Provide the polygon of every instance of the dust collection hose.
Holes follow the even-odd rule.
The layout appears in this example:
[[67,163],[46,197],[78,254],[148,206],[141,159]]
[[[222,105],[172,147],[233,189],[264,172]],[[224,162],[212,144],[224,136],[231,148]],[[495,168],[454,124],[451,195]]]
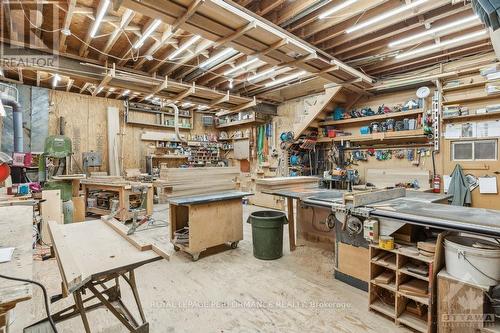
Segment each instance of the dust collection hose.
[[165,106],[172,107],[174,110],[174,121],[175,133],[177,140],[178,140],[185,143],[188,141],[182,139],[179,129],[179,110],[177,106],[173,103],[169,103]]
[[23,145],[24,147],[23,138],[23,115],[22,108],[21,104],[12,97],[4,93],[0,95],[0,99],[3,105],[13,108],[13,128],[14,136],[13,140],[14,144],[14,152],[23,152]]

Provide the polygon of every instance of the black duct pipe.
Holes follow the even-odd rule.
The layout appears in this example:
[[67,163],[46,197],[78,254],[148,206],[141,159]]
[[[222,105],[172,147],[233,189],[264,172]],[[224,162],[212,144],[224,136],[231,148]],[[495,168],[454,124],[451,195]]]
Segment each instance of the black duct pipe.
[[23,114],[21,105],[13,98],[10,96],[5,94],[1,94],[0,99],[3,105],[13,108],[13,121],[14,143],[14,152],[23,152]]

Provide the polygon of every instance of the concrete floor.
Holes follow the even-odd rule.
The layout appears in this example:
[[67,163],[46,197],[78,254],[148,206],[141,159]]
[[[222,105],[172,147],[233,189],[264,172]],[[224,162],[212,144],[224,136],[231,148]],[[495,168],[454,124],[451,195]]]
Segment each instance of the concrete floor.
[[[244,223],[244,239],[236,250],[225,249],[209,255],[201,255],[199,261],[193,262],[187,254],[172,252],[170,261],[162,260],[142,267],[136,271],[142,302],[150,327],[150,332],[358,332],[410,332],[396,326],[389,320],[369,311],[367,305],[367,294],[332,278],[333,270],[333,252],[309,246],[298,247],[292,254],[288,250],[288,233],[285,228],[284,255],[280,260],[268,261],[258,260],[252,256],[251,226]],[[11,332],[22,332],[22,328],[44,316],[41,290],[35,288],[33,299],[18,305],[15,310]],[[52,259],[47,261],[34,261],[34,278],[46,286],[50,296],[60,292],[60,277],[56,261]],[[90,313],[88,317],[94,332],[125,332],[124,327],[106,310],[100,309]],[[82,320],[78,317],[57,325],[60,332],[83,332]],[[155,217],[159,219],[168,217],[167,205],[155,205]],[[72,296],[51,305],[53,312],[72,304]],[[122,294],[127,305],[133,298],[123,282]],[[262,208],[244,205],[244,222],[251,212]],[[156,231],[168,233],[168,227]]]

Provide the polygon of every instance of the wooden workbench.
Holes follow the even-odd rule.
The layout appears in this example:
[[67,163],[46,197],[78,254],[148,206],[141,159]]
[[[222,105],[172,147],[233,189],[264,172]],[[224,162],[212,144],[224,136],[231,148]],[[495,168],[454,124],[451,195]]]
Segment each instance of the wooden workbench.
[[[252,193],[236,191],[224,192],[202,195],[175,198],[170,200],[170,229],[171,241],[175,249],[184,251],[192,255],[194,261],[198,260],[200,253],[208,248],[227,243],[231,243],[231,248],[236,248],[239,241],[243,239],[243,223],[242,198]],[[189,243],[179,243],[175,237],[175,232],[185,227],[189,227]]]
[[[55,323],[76,317],[81,316],[86,333],[91,333],[90,325],[87,316],[87,312],[99,307],[104,307],[122,323],[128,331],[133,332],[147,333],[149,329],[140,301],[135,279],[134,269],[163,258],[151,249],[142,251],[128,239],[100,219],[81,223],[62,225],[51,222],[49,228],[56,257],[62,280],[63,296],[72,295],[75,304],[52,315]],[[123,278],[130,287],[133,294],[141,321],[136,320],[121,299],[119,278]],[[38,332],[49,325],[46,318],[28,327],[27,332]],[[89,294],[86,299],[83,298],[85,294]]]
[[[85,197],[85,209],[86,213],[91,213],[103,216],[104,215],[109,215],[112,211],[95,207],[88,207],[88,202],[87,200],[89,192],[97,190],[102,191],[110,191],[118,194],[120,211],[115,217],[123,222],[132,219],[133,213],[129,212],[130,203],[129,199],[131,195],[140,195],[140,194],[132,192],[132,187],[134,183],[125,181],[116,183],[110,182],[95,181],[91,179],[81,180],[82,187]],[[141,183],[139,184],[148,186],[146,205],[146,215],[151,215],[153,211],[153,185],[148,183]]]
[[[33,224],[33,206],[12,206],[10,207],[0,207],[0,247],[15,247],[11,262],[0,263],[0,274],[13,277],[28,279],[32,280],[32,246]],[[0,278],[0,332],[6,332],[8,328],[9,314],[10,310],[14,308],[17,303],[31,299],[32,295],[32,288],[31,284],[4,279]]]

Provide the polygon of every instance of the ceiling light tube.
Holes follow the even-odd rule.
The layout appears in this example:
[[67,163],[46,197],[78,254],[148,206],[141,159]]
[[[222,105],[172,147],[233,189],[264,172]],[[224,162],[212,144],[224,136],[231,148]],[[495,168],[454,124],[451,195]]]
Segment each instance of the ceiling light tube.
[[146,30],[141,37],[134,45],[134,49],[138,49],[138,48],[142,47],[142,46],[147,38],[156,30],[161,23],[162,22],[158,19],[156,19]]
[[367,27],[373,25],[382,21],[388,18],[399,14],[409,10],[418,6],[430,0],[417,0],[409,4],[405,5],[386,12],[383,14],[377,16],[355,25],[347,29],[346,28],[346,33],[351,33]]
[[300,71],[300,72],[289,75],[273,81],[266,83],[265,86],[267,88],[271,87],[287,82],[295,79],[307,73],[305,72],[307,71]]
[[199,65],[199,67],[205,69],[210,66],[210,65],[227,56],[231,54],[235,54],[237,51],[232,48],[227,48],[213,56],[204,61],[203,63]]
[[224,72],[225,77],[226,76],[236,72],[258,61],[260,59],[258,58],[254,58],[250,60],[248,60],[233,68]]
[[287,40],[292,44],[312,54],[316,54],[316,51],[311,47],[307,45],[277,29],[252,16],[241,10],[229,3],[222,0],[211,0],[212,3],[214,3],[228,11],[233,13],[249,22],[253,22],[259,27],[283,39]]
[[468,34],[455,38],[427,46],[420,48],[401,53],[396,56],[397,59],[406,57],[422,53],[436,49],[442,47],[460,42],[466,40],[472,39],[483,35],[487,33],[486,29],[472,33]]
[[186,50],[192,45],[198,41],[201,37],[202,36],[196,35],[192,37],[175,51],[168,57],[168,60],[171,60],[175,58],[181,54]]
[[448,30],[452,28],[457,27],[472,21],[473,21],[479,18],[475,15],[473,15],[460,20],[459,20],[434,28],[425,31],[411,36],[394,41],[388,44],[389,47],[394,47],[412,41],[417,40],[423,37],[434,34],[439,32]]
[[128,90],[125,90],[122,94],[122,96],[127,96],[130,92],[130,90],[126,89]]
[[95,37],[99,27],[106,13],[110,3],[110,0],[101,0],[102,4],[94,22],[92,28],[90,35],[93,39]]
[[122,16],[121,21],[119,27],[120,29],[124,29],[125,28],[125,24],[129,21],[130,17],[134,14],[134,11],[130,9],[126,9],[126,10]]
[[320,15],[319,16],[318,18],[320,19],[324,19],[329,17],[330,15],[339,11],[357,2],[359,0],[347,0],[349,1],[344,1],[344,2],[336,6],[335,6],[329,10],[326,11]]
[[275,72],[276,68],[274,67],[267,70],[263,71],[259,73],[257,73],[249,77],[248,77],[247,81],[254,81],[257,79],[265,76]]

